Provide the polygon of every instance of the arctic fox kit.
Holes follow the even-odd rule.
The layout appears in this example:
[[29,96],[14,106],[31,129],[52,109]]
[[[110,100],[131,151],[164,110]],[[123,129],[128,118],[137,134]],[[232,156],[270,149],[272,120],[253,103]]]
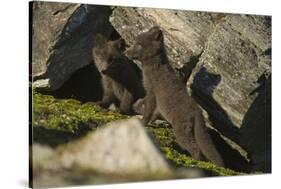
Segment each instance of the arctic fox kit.
[[136,38],[135,44],[130,47],[126,52],[129,58],[133,59],[137,59],[142,62],[143,80],[146,93],[144,100],[144,111],[143,122],[146,124],[153,119],[158,112],[172,125],[177,143],[191,154],[194,159],[203,160],[206,158],[219,166],[224,166],[224,163],[207,131],[201,110],[193,99],[187,93],[185,84],[180,80],[177,77],[170,65],[167,57],[165,51],[163,39],[163,34],[159,27],[153,27],[148,31],[141,34]]
[[101,82],[102,80],[103,95],[102,99],[99,103],[102,107],[106,108],[113,103],[119,105],[120,113],[129,114],[133,114],[133,103],[139,98],[144,97],[144,91],[141,80],[141,73],[138,69],[136,65],[123,54],[123,52],[125,49],[125,42],[122,38],[114,41],[108,41],[100,34],[95,35],[95,42],[93,50],[93,54],[94,62],[96,66],[102,77]]

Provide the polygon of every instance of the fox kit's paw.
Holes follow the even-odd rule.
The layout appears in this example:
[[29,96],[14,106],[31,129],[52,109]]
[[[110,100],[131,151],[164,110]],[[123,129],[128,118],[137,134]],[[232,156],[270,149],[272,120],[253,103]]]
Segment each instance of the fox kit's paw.
[[106,111],[106,109],[102,103],[101,101],[96,101],[98,102],[88,102],[86,103],[94,106],[96,106],[97,111]]
[[139,99],[133,104],[133,108],[134,112],[136,112],[138,114],[143,115],[144,109],[144,99]]
[[120,112],[121,114],[130,115],[135,115],[134,111],[129,108],[125,108],[124,110],[124,108],[120,108]]
[[109,107],[109,104],[102,101],[98,101],[94,103],[97,103],[95,104],[101,107],[106,109],[107,108]]

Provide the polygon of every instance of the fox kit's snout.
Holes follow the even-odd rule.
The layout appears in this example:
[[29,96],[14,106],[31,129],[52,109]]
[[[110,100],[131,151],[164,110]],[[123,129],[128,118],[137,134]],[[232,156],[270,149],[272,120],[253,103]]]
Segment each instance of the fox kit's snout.
[[[135,59],[139,60],[148,58],[149,57],[153,56],[159,52],[159,49],[161,49],[161,46],[163,42],[163,33],[161,29],[157,26],[153,27],[149,30],[150,31],[144,32],[138,36],[137,37],[134,44],[130,47],[127,49],[125,54],[131,59],[135,60]],[[149,42],[151,45],[148,46]]]
[[118,67],[114,64],[117,64],[122,61],[123,57],[123,52],[125,51],[125,47],[126,45],[124,40],[123,39],[119,39],[114,41],[107,41],[107,40],[103,35],[99,34],[95,35],[95,40],[94,44],[95,46],[93,50],[93,55],[97,68],[101,73],[107,71],[112,68],[115,69],[114,67]]
[[136,45],[129,47],[125,52],[125,53],[130,59],[134,60],[138,59],[137,52],[138,52],[142,50],[140,45]]

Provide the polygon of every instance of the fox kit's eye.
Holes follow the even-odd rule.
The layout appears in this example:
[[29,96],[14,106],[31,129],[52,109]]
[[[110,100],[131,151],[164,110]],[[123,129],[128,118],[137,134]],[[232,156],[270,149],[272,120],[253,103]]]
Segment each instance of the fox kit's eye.
[[140,45],[139,43],[136,47],[137,52],[138,51],[141,51],[142,49],[141,43]]
[[108,61],[110,63],[111,63],[117,59],[117,56],[113,56],[109,58]]
[[126,46],[125,40],[123,39],[119,39],[118,43],[117,44],[117,48],[122,51],[124,51]]

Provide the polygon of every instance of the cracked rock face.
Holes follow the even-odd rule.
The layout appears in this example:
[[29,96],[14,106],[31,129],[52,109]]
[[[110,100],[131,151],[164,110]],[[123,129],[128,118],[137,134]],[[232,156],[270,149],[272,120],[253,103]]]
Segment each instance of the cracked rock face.
[[46,72],[47,66],[46,64],[48,60],[50,51],[52,50],[52,47],[59,36],[64,27],[67,23],[69,18],[79,6],[79,4],[52,3],[38,2],[34,2],[32,8],[32,51],[32,74],[36,75]]
[[32,57],[32,75],[36,77],[40,77],[49,82],[42,85],[39,80],[38,83],[34,82],[37,87],[47,90],[55,90],[62,86],[62,84],[68,80],[75,71],[92,63],[92,57],[93,37],[95,33],[102,33],[106,36],[110,36],[113,30],[113,29],[108,20],[111,13],[110,7],[106,6],[96,6],[75,4],[63,3],[41,2],[33,2],[32,5]]
[[129,44],[133,43],[136,36],[140,33],[156,25],[160,26],[163,31],[165,36],[164,40],[168,55],[173,67],[180,68],[190,61],[191,57],[198,55],[202,52],[206,40],[214,28],[214,19],[218,17],[218,14],[212,13],[206,13],[187,11],[170,10],[164,9],[140,8],[132,8],[116,7],[110,17],[110,21],[114,27],[119,33]]
[[[220,122],[217,128],[221,133],[245,148],[249,155],[253,165],[253,170],[266,172],[270,172],[271,168],[271,83],[271,18],[266,16],[244,15],[228,15],[223,22],[219,23],[213,33],[209,36],[202,54],[196,68],[191,77],[189,83],[201,105],[209,112],[209,116],[214,117]],[[240,128],[236,132],[234,128]]]
[[[268,28],[269,17],[239,15],[228,15],[223,22],[219,23],[214,31],[209,37],[205,45],[206,46],[201,56],[197,66],[199,68],[204,67],[206,70],[206,74],[199,74],[200,70],[193,74],[193,85],[197,91],[213,98],[228,115],[230,120],[234,126],[239,127],[241,126],[245,114],[256,97],[249,94],[260,85],[257,82],[258,78],[265,72],[271,71],[271,57],[265,55],[265,51],[271,47],[271,28]],[[204,82],[206,76],[208,81],[213,80],[208,76],[213,74],[220,75],[220,81],[216,83],[215,81],[213,82],[217,86],[213,86],[215,90],[207,90],[208,83]],[[212,109],[212,107],[207,108]]]
[[[139,33],[155,25],[160,26],[164,33],[165,46],[171,63],[173,67],[180,68],[189,63],[191,58],[201,54],[198,64],[188,84],[189,85],[193,84],[197,91],[215,99],[229,115],[231,121],[236,127],[240,127],[242,122],[243,116],[254,99],[248,95],[259,85],[256,82],[263,73],[271,69],[271,57],[264,53],[271,48],[271,18],[266,16],[242,15],[226,14],[161,9],[139,8],[127,8],[119,7],[114,9],[113,13],[110,18],[110,21],[114,27],[127,42],[131,44]],[[209,75],[215,75],[219,75],[220,81]],[[197,73],[204,67],[205,74]],[[210,86],[215,83],[218,86]]]

